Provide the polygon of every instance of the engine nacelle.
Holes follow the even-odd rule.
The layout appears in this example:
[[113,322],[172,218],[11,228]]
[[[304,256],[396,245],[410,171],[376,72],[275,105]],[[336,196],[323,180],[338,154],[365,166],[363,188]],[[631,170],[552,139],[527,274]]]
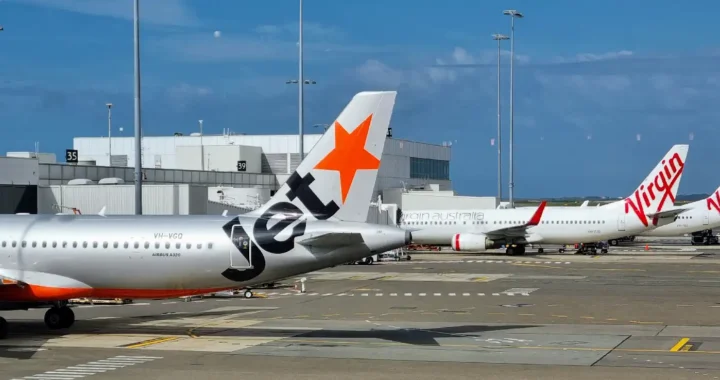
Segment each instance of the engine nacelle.
[[490,249],[498,248],[500,245],[494,241],[489,239],[486,235],[482,234],[464,233],[466,234],[455,234],[452,239],[451,246],[454,251],[484,251]]

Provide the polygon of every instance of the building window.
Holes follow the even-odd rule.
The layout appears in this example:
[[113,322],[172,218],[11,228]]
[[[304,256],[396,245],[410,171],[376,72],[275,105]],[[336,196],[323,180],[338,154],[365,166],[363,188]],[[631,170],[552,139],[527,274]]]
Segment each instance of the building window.
[[442,180],[449,180],[449,161],[411,157],[410,158],[410,178]]

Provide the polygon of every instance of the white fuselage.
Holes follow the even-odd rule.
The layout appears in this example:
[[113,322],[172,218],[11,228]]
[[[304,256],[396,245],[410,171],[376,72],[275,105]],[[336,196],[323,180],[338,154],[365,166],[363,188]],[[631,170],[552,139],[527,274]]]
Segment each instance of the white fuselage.
[[641,233],[640,236],[669,237],[679,236],[703,230],[716,228],[720,227],[720,212],[709,205],[707,199],[703,199],[683,206],[691,209],[680,214],[675,222]]
[[[655,227],[649,218],[647,227],[643,222],[632,210],[626,214],[624,207],[592,208],[546,207],[539,225],[528,227],[526,236],[515,239],[516,242],[558,244],[593,242],[639,234]],[[528,207],[519,209],[449,210],[405,211],[400,227],[413,231],[413,242],[417,244],[450,245],[453,235],[462,233],[483,234],[499,229],[527,223],[536,210]],[[672,218],[659,220],[658,225],[670,223]]]
[[396,227],[347,222],[313,221],[307,223],[303,230],[292,234],[298,238],[337,232],[359,233],[365,241],[361,244],[349,242],[332,246],[309,247],[298,244],[289,231],[281,237],[270,224],[257,229],[258,218],[243,216],[233,217],[211,216],[138,216],[12,215],[0,217],[0,276],[22,282],[28,286],[0,286],[0,301],[26,301],[63,300],[80,297],[117,298],[162,298],[203,293],[230,288],[239,288],[277,280],[363,258],[372,254],[403,246],[407,242],[401,237],[406,233]]

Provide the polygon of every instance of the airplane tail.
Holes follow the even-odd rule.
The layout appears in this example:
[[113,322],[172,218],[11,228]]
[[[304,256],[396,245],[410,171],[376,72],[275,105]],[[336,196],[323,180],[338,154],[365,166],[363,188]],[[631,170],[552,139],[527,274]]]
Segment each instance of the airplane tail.
[[679,144],[672,147],[632,194],[624,200],[606,205],[606,207],[610,207],[623,205],[626,209],[626,213],[632,211],[638,215],[648,215],[660,213],[670,210],[673,206],[677,195],[689,148],[688,144]]
[[382,92],[361,92],[355,95],[333,123],[301,162],[295,171],[268,202],[252,213],[259,217],[270,217],[280,214],[302,214],[307,220],[326,220],[331,218],[344,221],[365,222],[366,220],[380,165],[388,129],[396,98],[397,91],[386,91]]
[[715,192],[706,198],[707,209],[710,211],[714,210],[720,213],[720,187],[718,187]]

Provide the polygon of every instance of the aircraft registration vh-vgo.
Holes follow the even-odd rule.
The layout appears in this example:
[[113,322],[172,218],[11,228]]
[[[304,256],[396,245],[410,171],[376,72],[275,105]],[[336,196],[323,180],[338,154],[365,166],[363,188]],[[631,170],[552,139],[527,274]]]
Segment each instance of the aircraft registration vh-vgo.
[[679,214],[688,209],[674,206],[684,168],[689,145],[674,145],[647,177],[630,196],[621,201],[599,207],[545,207],[544,201],[536,211],[532,208],[465,210],[415,210],[404,212],[401,219],[401,227],[413,232],[413,243],[445,246],[450,245],[454,251],[470,251],[481,252],[505,246],[507,255],[524,254],[526,244],[559,244],[596,242],[631,235],[636,235],[674,222]]
[[[203,215],[173,216],[136,215],[13,215],[0,217],[0,279],[0,308],[8,311],[50,306],[45,316],[45,324],[52,329],[69,328],[75,321],[74,313],[66,301],[78,297],[139,299],[179,297],[254,286],[345,263],[404,246],[411,241],[410,232],[391,226],[366,223],[369,208],[397,92],[359,92],[269,202],[253,212],[232,217]],[[0,338],[8,334],[7,320],[0,318]]]

